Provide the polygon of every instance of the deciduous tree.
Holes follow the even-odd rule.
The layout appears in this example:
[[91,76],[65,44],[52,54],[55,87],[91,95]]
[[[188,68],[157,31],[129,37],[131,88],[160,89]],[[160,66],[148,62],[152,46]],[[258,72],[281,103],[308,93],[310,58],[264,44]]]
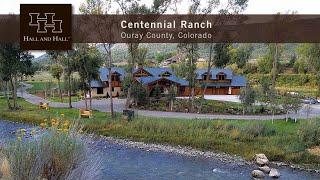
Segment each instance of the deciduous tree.
[[[14,110],[19,108],[17,102],[17,96],[18,78],[19,76],[28,75],[34,73],[30,71],[32,64],[31,60],[33,57],[29,52],[21,50],[19,44],[8,43],[6,44],[0,44],[0,76],[2,80],[6,82],[6,88],[7,94],[6,92],[8,107],[10,109],[14,109]],[[9,97],[8,92],[10,88],[9,84],[10,82],[11,87],[11,91],[13,103],[13,106],[11,105]]]

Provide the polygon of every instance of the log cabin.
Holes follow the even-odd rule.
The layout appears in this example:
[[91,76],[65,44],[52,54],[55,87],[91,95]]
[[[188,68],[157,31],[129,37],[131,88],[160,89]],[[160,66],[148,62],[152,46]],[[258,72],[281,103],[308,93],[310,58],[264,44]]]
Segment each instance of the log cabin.
[[[196,70],[196,82],[197,86],[195,89],[195,95],[201,95],[205,90],[205,95],[238,95],[241,88],[246,86],[247,82],[244,76],[235,75],[231,69],[212,68],[209,74],[209,80],[207,80],[207,70],[201,69]],[[148,88],[148,92],[152,95],[154,90],[156,86],[160,87],[161,93],[166,94],[171,86],[175,86],[177,89],[177,96],[189,96],[191,91],[189,87],[189,82],[184,79],[180,78],[175,75],[171,69],[167,68],[154,68],[142,67],[133,70],[133,76],[135,80]],[[100,80],[91,81],[92,97],[109,97],[111,93],[109,93],[108,84],[108,78],[109,72],[107,68],[99,68],[100,76]],[[112,68],[112,96],[115,97],[119,96],[122,92],[122,88],[121,84],[126,74],[124,68]]]
[[209,79],[207,80],[208,73],[207,70],[201,69],[197,70],[196,73],[197,74],[196,81],[200,84],[201,90],[203,92],[205,88],[205,95],[237,95],[240,93],[240,89],[246,86],[247,82],[246,83],[246,78],[243,76],[235,75],[231,69],[212,68],[209,74]]
[[161,94],[165,94],[168,93],[169,89],[171,86],[175,86],[177,89],[177,95],[179,96],[183,95],[185,87],[187,87],[189,83],[185,80],[176,76],[172,71],[171,69],[167,68],[139,68],[134,70],[133,75],[137,82],[138,82],[146,86],[151,96],[156,86],[160,87]]

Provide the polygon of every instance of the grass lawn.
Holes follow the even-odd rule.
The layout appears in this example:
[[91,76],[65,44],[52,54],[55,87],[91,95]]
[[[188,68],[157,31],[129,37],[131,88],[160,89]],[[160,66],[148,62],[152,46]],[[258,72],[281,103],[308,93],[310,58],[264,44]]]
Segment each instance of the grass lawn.
[[[85,131],[103,135],[130,139],[135,141],[139,141],[155,143],[161,143],[175,145],[190,146],[198,149],[215,151],[238,155],[251,160],[256,153],[265,153],[270,160],[277,161],[281,161],[299,164],[314,168],[320,168],[320,156],[312,155],[307,151],[307,141],[301,138],[300,132],[303,128],[308,126],[309,121],[299,121],[297,123],[281,121],[277,121],[273,124],[269,121],[222,120],[192,120],[159,118],[137,117],[131,122],[122,121],[119,113],[115,121],[110,121],[110,114],[101,112],[94,111],[94,117],[91,119],[80,119]],[[31,105],[23,100],[19,99],[19,104],[25,108],[19,111],[11,111],[7,110],[5,99],[0,99],[0,117],[4,119],[37,124],[41,123],[45,119],[50,119],[64,114],[66,119],[74,120],[78,120],[78,110],[74,109],[51,108],[48,110],[39,110],[37,106]],[[319,124],[320,120],[313,120]],[[320,143],[316,142],[311,141],[313,143]],[[315,129],[318,127],[311,127]]]
[[43,91],[45,90],[46,82],[42,82],[28,81],[27,83],[32,85],[33,87],[27,90],[28,92],[33,94],[37,91]]
[[[49,97],[46,99],[52,102],[61,102],[61,101],[60,97]],[[71,99],[72,102],[77,102],[82,100],[80,98],[76,96],[72,96]],[[69,101],[69,97],[63,97],[62,100],[63,103],[68,103]]]

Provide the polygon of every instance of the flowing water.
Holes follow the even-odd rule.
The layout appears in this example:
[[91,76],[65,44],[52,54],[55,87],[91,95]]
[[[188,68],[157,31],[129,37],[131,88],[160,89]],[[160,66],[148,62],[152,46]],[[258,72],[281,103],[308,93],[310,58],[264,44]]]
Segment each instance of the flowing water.
[[[161,179],[215,179],[236,180],[249,179],[251,178],[250,174],[254,167],[247,165],[239,165],[231,163],[224,163],[218,160],[195,157],[190,157],[171,153],[147,151],[137,148],[133,148],[117,144],[103,140],[96,140],[90,143],[90,147],[94,149],[101,156],[102,164],[102,170],[103,174],[101,179],[154,179],[152,180]],[[11,133],[20,128],[30,129],[32,126],[26,124],[7,122],[9,121],[0,121],[0,144],[10,141],[15,139],[15,135]],[[297,170],[293,170],[289,168],[282,167],[277,169],[281,172],[281,179],[296,180],[320,180],[320,175]]]

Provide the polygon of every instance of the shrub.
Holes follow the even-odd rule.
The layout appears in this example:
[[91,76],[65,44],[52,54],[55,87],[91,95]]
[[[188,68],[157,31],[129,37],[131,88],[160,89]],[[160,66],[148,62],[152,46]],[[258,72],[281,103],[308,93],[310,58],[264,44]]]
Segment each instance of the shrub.
[[313,119],[306,122],[307,123],[302,123],[300,128],[299,131],[300,138],[303,143],[308,147],[316,146],[320,145],[320,121],[316,119]]
[[3,151],[5,159],[9,162],[9,175],[11,179],[85,179],[94,179],[98,177],[100,169],[98,158],[91,152],[89,150],[77,132],[68,128],[66,122],[59,123],[59,120],[55,119],[51,121],[52,127],[42,133],[39,137],[35,136],[35,138],[29,139],[22,138],[25,134],[25,130],[21,130],[17,132],[17,140],[9,144]]

